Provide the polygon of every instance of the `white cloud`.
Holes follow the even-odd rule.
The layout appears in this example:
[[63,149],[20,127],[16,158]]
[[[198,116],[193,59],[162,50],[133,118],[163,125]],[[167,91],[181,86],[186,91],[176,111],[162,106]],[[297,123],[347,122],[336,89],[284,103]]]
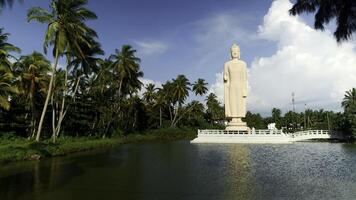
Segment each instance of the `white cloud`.
[[162,83],[158,81],[154,81],[150,79],[142,78],[138,79],[143,83],[143,85],[141,89],[137,94],[139,97],[142,97],[143,95],[146,91],[145,87],[149,84],[154,84],[156,88],[162,88]]
[[136,44],[138,49],[138,53],[141,57],[156,56],[162,54],[166,52],[168,48],[167,44],[164,43],[160,41],[135,41],[135,45]]
[[[304,109],[304,104],[311,108],[322,108],[335,110],[339,110],[341,101],[346,90],[356,87],[356,54],[354,42],[349,42],[338,45],[330,31],[320,32],[307,25],[301,18],[290,16],[288,12],[292,5],[289,0],[276,0],[272,4],[268,12],[264,17],[263,24],[258,27],[258,36],[262,39],[276,41],[278,49],[271,57],[263,57],[257,58],[253,61],[249,70],[249,88],[248,109],[255,112],[268,113],[274,107],[278,107],[286,111],[291,109],[291,93],[295,92],[297,109],[300,111]],[[211,89],[221,96],[223,88],[220,77]]]
[[255,20],[253,17],[240,15],[235,12],[224,12],[195,22],[191,24],[191,28],[195,33],[194,38],[195,45],[195,49],[194,49],[197,54],[196,58],[198,62],[194,65],[198,66],[202,66],[211,65],[211,60],[218,60],[214,58],[228,57],[226,47],[230,47],[233,43],[246,44],[250,42],[255,40],[257,35],[253,32],[247,29],[249,22]]

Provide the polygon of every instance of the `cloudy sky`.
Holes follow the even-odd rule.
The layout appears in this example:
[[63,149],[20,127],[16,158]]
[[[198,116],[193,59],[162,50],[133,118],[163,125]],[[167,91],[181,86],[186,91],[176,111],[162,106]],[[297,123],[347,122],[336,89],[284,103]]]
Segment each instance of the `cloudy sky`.
[[[311,16],[293,17],[287,14],[292,5],[289,0],[251,0],[247,1],[239,0],[181,0],[177,1],[157,0],[146,1],[142,0],[89,0],[89,8],[98,14],[99,19],[89,23],[99,34],[99,39],[107,55],[111,54],[115,48],[120,48],[124,44],[130,44],[138,50],[138,55],[142,60],[142,69],[145,74],[145,82],[154,82],[158,84],[174,77],[179,74],[184,74],[193,82],[198,78],[204,78],[210,85],[210,90],[218,95],[221,100],[223,92],[221,73],[224,62],[229,59],[229,49],[232,43],[236,43],[240,46],[242,53],[242,59],[247,62],[249,70],[249,86],[248,109],[254,112],[260,112],[266,116],[274,106],[286,111],[291,109],[291,93],[295,93],[297,111],[303,111],[305,103],[308,108],[318,109],[322,108],[340,111],[340,103],[346,90],[356,87],[356,56],[355,41],[340,44],[336,43],[332,35],[332,29],[324,32],[316,31],[311,27],[312,21]],[[24,54],[32,52],[33,50],[42,51],[42,44],[45,25],[26,22],[26,13],[29,8],[35,6],[48,7],[49,0],[25,0],[25,3],[3,11],[0,17],[0,25],[11,34],[10,42],[22,48]]]

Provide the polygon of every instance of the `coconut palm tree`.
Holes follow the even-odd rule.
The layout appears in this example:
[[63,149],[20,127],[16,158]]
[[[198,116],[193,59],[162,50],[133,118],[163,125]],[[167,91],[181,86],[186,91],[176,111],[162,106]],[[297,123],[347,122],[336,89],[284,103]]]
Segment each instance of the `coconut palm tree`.
[[174,102],[180,104],[180,105],[183,104],[187,97],[188,97],[190,89],[190,84],[189,80],[184,76],[186,75],[178,75],[176,79],[173,79],[172,84],[172,89],[171,87],[172,93],[171,95],[173,96]]
[[156,94],[157,87],[156,89],[155,84],[150,83],[148,84],[147,84],[145,88],[145,92],[143,93],[143,97],[144,99],[148,104],[152,102],[153,101]]
[[39,94],[45,96],[47,90],[48,82],[49,78],[48,73],[51,67],[50,63],[41,53],[35,52],[29,55],[20,57],[20,58],[14,65],[15,74],[17,74],[19,78],[19,85],[20,91],[28,101],[31,112],[31,138],[34,134],[36,129],[37,114],[36,103],[39,100],[36,98]]
[[[64,89],[62,93],[62,98],[58,114],[56,126],[52,135],[53,142],[56,142],[56,139],[59,135],[61,128],[62,123],[66,115],[70,105],[75,100],[75,96],[78,90],[79,84],[81,79],[83,75],[88,75],[98,70],[98,66],[101,59],[96,56],[105,54],[101,48],[100,44],[92,38],[88,38],[87,40],[90,41],[91,46],[83,45],[81,49],[82,53],[82,56],[77,56],[73,58],[72,63],[71,61],[64,72],[65,73],[64,80]],[[66,105],[66,100],[71,92],[71,99],[73,101]],[[68,80],[68,74],[70,70],[72,74],[71,79]],[[71,87],[68,87],[68,82],[71,82]]]
[[8,33],[4,33],[4,29],[2,28],[0,28],[0,69],[5,70],[11,70],[12,63],[10,60],[10,58],[16,58],[10,53],[20,53],[20,49],[17,47],[7,42],[8,38],[10,34]]
[[188,96],[189,95],[190,87],[190,83],[188,79],[183,75],[178,75],[176,79],[173,79],[169,89],[171,91],[168,94],[172,96],[173,107],[175,107],[173,115],[173,118],[171,123],[171,127],[175,127],[180,118],[178,116],[181,109],[182,105]]
[[4,33],[2,28],[0,28],[0,108],[2,108],[6,110],[10,110],[10,106],[9,99],[10,95],[18,93],[18,89],[14,84],[14,77],[12,73],[12,63],[9,58],[14,58],[14,56],[10,53],[20,52],[20,49],[11,44],[7,42],[9,34],[8,33]]
[[194,100],[188,104],[187,107],[188,112],[189,116],[191,116],[195,119],[197,119],[203,116],[204,112],[204,105],[198,101]]
[[342,106],[344,109],[345,113],[348,113],[352,111],[352,112],[356,112],[356,89],[354,88],[350,89],[352,90],[346,91],[346,93],[344,97],[342,102]]
[[295,15],[303,13],[315,13],[315,21],[314,25],[315,29],[324,30],[326,25],[331,21],[335,19],[337,26],[334,35],[338,42],[350,39],[352,35],[356,30],[356,1],[352,0],[297,0],[293,6],[289,11],[291,15]]
[[210,93],[205,99],[207,108],[207,113],[210,117],[210,120],[212,124],[215,120],[217,120],[223,118],[223,108],[221,107],[216,95],[214,93]]
[[140,60],[139,58],[135,56],[136,50],[135,50],[129,45],[123,45],[121,49],[122,50],[115,49],[115,54],[111,55],[109,58],[113,63],[112,62],[112,67],[118,78],[118,92],[119,98],[121,98],[123,89],[127,91],[130,85],[133,86],[133,89],[141,87],[142,83],[138,78],[143,76],[143,74],[140,70]]
[[281,122],[281,110],[277,108],[273,108],[271,112],[272,114],[272,118],[274,123],[276,123],[276,127],[279,128],[281,128],[280,124]]
[[1,70],[0,68],[0,108],[2,108],[6,110],[8,110],[10,109],[10,105],[9,98],[10,96],[18,93],[18,88],[15,86],[14,81],[14,77],[12,73],[10,71],[6,70]]
[[67,61],[71,60],[71,57],[85,57],[83,51],[83,46],[91,46],[89,38],[97,37],[95,31],[88,27],[85,23],[86,20],[98,18],[93,12],[83,7],[87,4],[87,0],[52,0],[50,6],[50,11],[37,7],[30,9],[28,13],[28,21],[36,21],[47,24],[47,29],[45,34],[44,47],[45,54],[47,52],[47,48],[53,45],[53,53],[55,60],[54,64],[52,68],[52,73],[45,102],[36,135],[36,140],[39,142],[43,123],[50,98],[52,94],[52,88],[55,74],[58,63],[59,57],[65,54],[67,55]]
[[159,107],[159,127],[162,127],[162,108],[167,105],[167,99],[163,89],[161,88],[160,87],[154,96],[154,106]]
[[203,96],[201,95],[207,94],[205,93],[209,90],[208,89],[206,86],[209,84],[207,83],[206,83],[204,79],[198,79],[193,85],[192,89],[195,93],[197,95]]

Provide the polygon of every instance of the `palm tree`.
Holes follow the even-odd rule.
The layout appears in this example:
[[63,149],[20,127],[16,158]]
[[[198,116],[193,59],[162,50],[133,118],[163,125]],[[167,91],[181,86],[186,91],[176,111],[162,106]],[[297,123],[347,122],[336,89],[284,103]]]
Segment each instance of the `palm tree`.
[[65,53],[67,56],[67,60],[70,60],[72,56],[84,58],[82,47],[84,45],[91,47],[89,38],[97,37],[95,31],[88,27],[85,23],[86,20],[91,19],[96,19],[97,17],[94,13],[84,7],[87,3],[87,0],[52,0],[50,6],[50,11],[37,7],[30,9],[28,13],[28,22],[33,20],[47,24],[47,28],[44,43],[44,51],[47,52],[48,46],[53,45],[53,53],[55,60],[49,85],[47,95],[38,128],[37,130],[36,141],[39,141],[43,123],[50,98],[52,94],[52,90],[54,78],[60,55],[61,56]]
[[199,95],[201,96],[205,94],[206,94],[206,93],[208,90],[209,89],[205,86],[209,84],[207,83],[206,83],[204,79],[198,79],[193,85],[192,90],[196,93],[194,94]]
[[118,90],[119,98],[121,98],[123,87],[124,86],[126,86],[126,92],[130,85],[133,87],[130,89],[135,89],[140,88],[142,84],[138,77],[143,77],[143,73],[140,70],[140,60],[139,58],[135,56],[136,50],[132,49],[133,48],[129,45],[123,45],[121,49],[121,50],[116,49],[114,54],[109,57],[109,58],[113,63],[112,62],[112,67],[118,77],[119,82],[118,85]]
[[34,134],[36,129],[37,114],[36,103],[37,99],[36,98],[37,94],[41,94],[44,96],[46,92],[49,78],[48,73],[51,67],[50,63],[41,53],[35,52],[27,56],[22,56],[19,61],[14,64],[15,72],[19,77],[19,83],[21,92],[29,102],[29,106],[31,111],[31,138]]
[[188,111],[189,116],[193,116],[194,119],[197,119],[203,116],[204,110],[204,105],[198,101],[194,100],[192,102],[187,105]]
[[7,42],[8,38],[10,34],[8,33],[4,33],[3,31],[5,30],[2,28],[0,28],[0,69],[5,70],[11,70],[12,62],[8,59],[12,58],[16,58],[10,53],[20,53],[20,49],[17,47]]
[[[62,93],[62,98],[60,106],[60,110],[58,113],[58,120],[54,129],[52,136],[53,142],[56,142],[56,139],[59,135],[64,117],[65,117],[69,108],[70,104],[66,105],[65,101],[70,92],[71,94],[71,99],[73,104],[79,85],[81,79],[83,75],[88,75],[93,72],[98,70],[98,66],[101,59],[96,56],[100,55],[104,55],[104,51],[101,48],[100,44],[91,38],[88,38],[88,41],[90,41],[91,46],[83,45],[81,50],[82,52],[82,56],[78,56],[74,57],[71,63],[67,66],[67,70],[65,70],[64,83],[64,89]],[[71,80],[72,84],[70,85],[73,87],[68,87],[68,73],[70,70],[72,73]]]
[[16,94],[18,93],[18,89],[15,85],[14,82],[14,78],[13,74],[9,71],[0,69],[0,108],[2,108],[6,110],[9,110],[10,108],[9,97],[14,94]]
[[214,93],[210,93],[205,99],[207,108],[207,113],[209,116],[212,124],[215,120],[217,120],[223,118],[223,108],[221,107],[216,95]]
[[154,106],[158,106],[159,108],[159,127],[162,127],[162,109],[166,104],[167,106],[167,99],[163,89],[159,88],[157,92],[154,96],[154,100],[155,100]]
[[150,83],[146,85],[145,90],[147,90],[143,93],[143,97],[144,99],[147,103],[151,103],[154,98],[156,94],[155,92],[157,89],[154,84]]
[[6,110],[10,110],[10,106],[9,99],[10,95],[18,93],[18,89],[14,84],[14,77],[12,73],[12,62],[8,59],[13,58],[15,57],[9,53],[16,52],[20,52],[20,49],[9,43],[7,43],[8,38],[9,34],[7,33],[3,33],[3,29],[1,27],[0,29],[0,108],[2,108]]
[[171,123],[171,127],[175,127],[180,118],[178,118],[179,112],[181,109],[182,105],[188,96],[189,95],[190,87],[190,83],[188,79],[183,75],[178,75],[176,79],[173,79],[172,83],[170,87],[171,93],[168,94],[172,96],[172,98],[174,107],[176,107],[176,109],[174,109],[174,115],[173,119]]
[[351,90],[347,91],[346,92],[346,93],[342,102],[342,106],[344,109],[345,113],[354,112],[356,112],[356,88],[352,88]]
[[176,79],[173,79],[172,84],[172,94],[171,94],[174,100],[174,102],[180,104],[180,105],[183,104],[187,97],[188,97],[190,89],[190,83],[188,79],[183,75],[178,75]]
[[271,112],[272,114],[272,118],[274,123],[276,123],[276,127],[279,128],[280,128],[281,114],[281,110],[277,108],[273,108]]
[[298,0],[289,11],[291,15],[295,15],[303,13],[312,13],[316,12],[315,17],[315,21],[314,25],[315,29],[324,30],[326,25],[335,18],[336,20],[337,27],[334,34],[338,42],[350,39],[352,35],[356,30],[356,2],[353,0]]

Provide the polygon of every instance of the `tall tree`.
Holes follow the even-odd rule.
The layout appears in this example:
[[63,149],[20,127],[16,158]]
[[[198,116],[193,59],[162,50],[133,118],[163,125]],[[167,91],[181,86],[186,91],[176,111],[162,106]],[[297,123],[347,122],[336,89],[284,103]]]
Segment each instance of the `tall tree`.
[[114,54],[109,57],[109,58],[113,63],[112,62],[112,67],[114,71],[118,77],[118,93],[120,99],[124,88],[127,92],[127,90],[130,86],[134,88],[140,88],[142,84],[139,78],[143,76],[143,74],[140,70],[140,60],[139,58],[135,56],[136,50],[135,50],[129,45],[123,45],[121,49],[121,50],[116,49]]
[[277,108],[273,108],[271,112],[272,114],[272,119],[275,124],[276,122],[276,126],[279,130],[281,127],[281,110]]
[[14,78],[13,74],[9,71],[3,70],[0,69],[0,109],[2,108],[6,110],[8,110],[10,109],[10,105],[9,98],[10,96],[18,93],[18,88],[15,86],[14,82]]
[[[61,98],[61,103],[59,106],[59,110],[55,113],[58,113],[58,117],[54,117],[53,116],[53,120],[56,118],[58,119],[57,122],[53,122],[55,127],[52,136],[53,142],[56,142],[56,139],[59,135],[61,128],[62,123],[66,115],[70,105],[74,102],[78,89],[80,81],[83,76],[87,76],[93,72],[97,71],[99,63],[102,60],[96,56],[105,54],[101,48],[100,44],[92,38],[88,38],[88,41],[90,41],[91,46],[81,45],[82,56],[78,56],[74,55],[72,61],[67,65],[67,69],[63,72],[65,73],[63,84],[64,87],[61,93],[62,97]],[[66,100],[69,95],[71,102],[67,103],[66,104]],[[69,77],[67,74],[71,72],[72,76]],[[68,85],[69,82],[73,83],[68,86]]]
[[190,88],[190,83],[188,79],[183,75],[178,75],[176,79],[173,79],[172,83],[170,86],[171,93],[168,94],[173,96],[172,97],[174,110],[173,117],[171,124],[172,128],[173,126],[174,128],[179,120],[178,116],[179,116],[182,106],[189,94]]
[[193,85],[192,89],[195,93],[197,95],[202,95],[207,94],[205,93],[209,90],[208,89],[206,86],[209,84],[207,83],[206,83],[204,79],[200,79],[200,77]]
[[356,30],[356,0],[297,0],[293,6],[289,11],[291,15],[295,15],[300,14],[304,12],[309,13],[315,13],[315,21],[314,25],[315,29],[324,30],[326,25],[331,21],[335,19],[337,26],[334,35],[338,42],[350,39],[352,35]]
[[211,93],[206,97],[205,102],[206,100],[207,112],[206,110],[209,119],[212,124],[217,120],[224,118],[224,112],[222,107],[221,107],[216,95],[213,93]]
[[[65,54],[70,57],[75,56],[84,57],[82,49],[82,45],[84,44],[90,47],[91,46],[89,38],[97,37],[95,31],[88,27],[85,23],[86,20],[91,19],[96,19],[97,17],[93,12],[83,7],[87,4],[87,0],[52,0],[50,6],[50,11],[37,7],[30,9],[28,13],[28,22],[33,20],[47,24],[47,29],[45,34],[44,47],[44,51],[47,52],[48,46],[53,45],[53,53],[55,60],[54,64],[52,68],[52,73],[45,102],[36,135],[36,141],[40,141],[41,132],[44,119],[52,92],[53,83],[57,66],[58,64],[59,57]],[[67,61],[71,59],[67,57]]]
[[11,44],[7,42],[9,34],[8,33],[4,33],[2,28],[0,28],[0,108],[6,109],[6,110],[10,109],[10,105],[9,100],[10,95],[18,93],[18,89],[14,84],[14,77],[12,71],[12,63],[9,58],[14,58],[14,56],[10,53],[20,52],[20,49]]
[[10,60],[10,58],[15,58],[13,54],[12,56],[12,53],[20,53],[20,49],[12,44],[7,42],[8,38],[10,34],[8,33],[4,33],[4,29],[2,28],[0,28],[0,69],[2,70],[6,70],[11,71],[12,63]]
[[21,94],[24,95],[25,99],[29,101],[29,105],[31,112],[31,126],[30,124],[31,132],[30,137],[32,137],[35,133],[37,121],[37,117],[38,113],[36,107],[36,102],[38,102],[40,96],[45,96],[47,90],[48,82],[49,78],[48,73],[51,67],[50,63],[41,53],[35,52],[29,55],[20,57],[20,59],[15,63],[14,68],[16,75],[19,76],[19,86]]
[[355,109],[356,109],[356,88],[352,88],[352,89],[348,91],[347,90],[342,102],[342,106],[344,109],[345,113],[349,112]]
[[147,84],[145,88],[145,92],[143,94],[144,100],[149,104],[153,101],[156,94],[157,87],[156,89],[155,84],[150,83],[148,84]]

